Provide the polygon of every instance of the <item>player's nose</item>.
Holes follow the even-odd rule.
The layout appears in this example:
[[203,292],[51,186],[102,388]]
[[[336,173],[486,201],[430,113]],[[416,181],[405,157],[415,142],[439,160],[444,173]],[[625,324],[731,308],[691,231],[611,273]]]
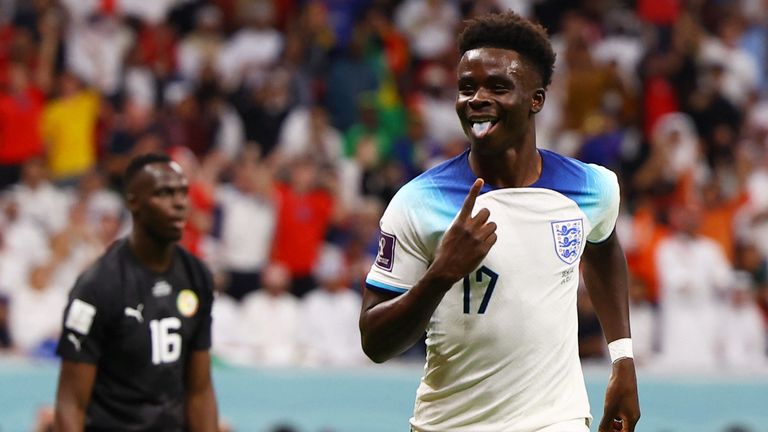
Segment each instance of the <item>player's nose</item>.
[[186,210],[189,204],[189,199],[188,194],[184,191],[179,191],[173,194],[173,198],[173,202],[172,202],[174,209],[182,211]]
[[485,88],[481,88],[476,91],[468,101],[470,108],[476,109],[484,106],[490,103],[489,93]]

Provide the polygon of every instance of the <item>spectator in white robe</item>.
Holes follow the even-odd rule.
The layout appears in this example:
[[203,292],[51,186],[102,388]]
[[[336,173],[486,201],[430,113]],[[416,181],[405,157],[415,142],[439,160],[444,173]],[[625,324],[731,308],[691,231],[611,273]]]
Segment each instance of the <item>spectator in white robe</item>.
[[43,265],[38,265],[30,271],[28,281],[11,297],[9,320],[12,341],[16,350],[25,355],[52,355],[55,344],[59,337],[62,315],[67,300],[66,291],[57,285],[54,276],[54,271],[55,262]]
[[459,24],[460,17],[458,8],[455,2],[444,0],[407,0],[398,6],[395,11],[395,23],[397,27],[407,38],[413,51],[413,55],[420,59],[433,60],[448,52],[453,46],[455,38],[454,31],[455,26]]
[[21,217],[16,193],[5,193],[0,201],[0,207],[3,211],[0,215],[0,293],[11,297],[18,288],[26,284],[29,272],[33,266],[38,265],[48,260],[50,256],[49,238],[44,230],[30,218]]
[[326,367],[341,367],[359,365],[368,363],[361,349],[358,322],[362,299],[358,293],[349,288],[349,269],[341,250],[335,246],[325,245],[316,268],[315,275],[319,283],[318,289],[313,290],[302,299],[302,325],[301,334],[305,364],[309,366]]
[[630,277],[630,321],[632,333],[633,347],[633,352],[635,359],[635,363],[640,366],[644,366],[652,363],[656,355],[658,330],[657,317],[657,312],[653,306],[648,300],[647,288],[643,281],[636,277]]
[[218,58],[225,43],[221,30],[223,17],[220,10],[215,5],[207,5],[200,8],[196,14],[194,29],[181,40],[177,53],[177,60],[181,76],[190,81],[197,82],[203,72],[207,69],[214,69]]
[[708,370],[717,367],[717,350],[718,328],[722,314],[722,301],[733,280],[733,271],[720,245],[713,240],[696,234],[701,216],[701,209],[697,203],[675,205],[670,211],[671,234],[660,242],[656,255],[656,262],[660,292],[661,326],[661,364],[668,368],[691,370]]
[[267,167],[253,156],[250,150],[241,154],[234,167],[232,183],[220,186],[216,191],[216,199],[220,210],[221,228],[218,259],[222,269],[228,273],[227,293],[238,300],[258,287],[260,274],[268,261],[272,246],[277,216],[274,200],[271,173]]
[[298,333],[300,322],[300,308],[298,299],[289,292],[291,278],[288,269],[281,264],[271,263],[265,269],[262,275],[262,285],[260,289],[247,295],[242,301],[242,329],[243,341],[248,350],[248,359],[251,364],[269,367],[286,367],[298,365],[299,359],[299,342]]
[[66,38],[65,60],[67,67],[90,86],[97,88],[107,95],[114,95],[118,92],[123,71],[123,61],[134,41],[135,37],[122,16],[109,13],[97,13],[87,18],[70,20]]
[[722,356],[723,363],[726,368],[734,370],[764,370],[768,365],[768,360],[766,348],[767,336],[763,319],[754,297],[751,276],[745,272],[737,272],[736,282],[728,294],[723,317],[720,327]]
[[19,216],[35,223],[49,235],[57,233],[66,225],[68,218],[68,200],[64,191],[48,180],[48,172],[42,159],[34,158],[24,163],[22,168],[21,181],[12,187],[18,206]]
[[232,89],[236,88],[243,84],[249,87],[260,84],[265,77],[267,69],[277,61],[284,44],[284,35],[274,27],[275,13],[275,7],[270,1],[260,1],[243,2],[238,16],[242,21],[244,25],[232,35],[218,53],[217,66],[217,71],[222,78],[225,88]]
[[282,125],[276,150],[278,161],[286,161],[308,155],[323,163],[336,164],[343,156],[343,139],[341,133],[330,124],[327,111],[321,106],[316,105],[309,107],[300,106],[293,109]]
[[241,304],[225,292],[226,284],[226,274],[222,272],[214,272],[214,284],[216,289],[215,298],[212,308],[212,355],[226,363],[248,365],[248,355],[247,348],[243,342],[243,332],[248,330],[241,323]]

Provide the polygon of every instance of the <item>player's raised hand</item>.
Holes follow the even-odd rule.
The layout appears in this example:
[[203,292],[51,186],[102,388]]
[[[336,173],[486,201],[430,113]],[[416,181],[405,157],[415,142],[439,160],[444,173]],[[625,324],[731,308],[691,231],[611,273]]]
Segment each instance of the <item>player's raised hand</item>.
[[494,222],[489,222],[490,212],[486,208],[480,209],[474,217],[472,213],[476,199],[484,183],[482,179],[477,179],[472,186],[453,224],[445,234],[441,244],[436,251],[435,259],[430,270],[449,281],[454,282],[459,280],[476,268],[488,253],[497,240],[496,230],[497,226]]

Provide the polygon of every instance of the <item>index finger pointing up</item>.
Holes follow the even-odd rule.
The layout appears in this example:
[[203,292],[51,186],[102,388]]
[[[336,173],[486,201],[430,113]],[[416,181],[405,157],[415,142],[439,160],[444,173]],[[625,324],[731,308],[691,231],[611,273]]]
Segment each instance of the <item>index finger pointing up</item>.
[[477,178],[470,189],[468,194],[466,197],[459,214],[457,218],[459,220],[465,220],[470,217],[473,208],[477,197],[484,184],[484,180],[480,178]]

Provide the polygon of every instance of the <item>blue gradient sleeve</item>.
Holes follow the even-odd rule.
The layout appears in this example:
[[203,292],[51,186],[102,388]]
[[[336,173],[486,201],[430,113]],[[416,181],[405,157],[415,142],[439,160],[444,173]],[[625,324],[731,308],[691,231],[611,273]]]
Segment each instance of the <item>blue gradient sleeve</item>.
[[411,288],[424,274],[432,257],[429,249],[425,243],[425,226],[434,222],[434,215],[426,211],[430,196],[412,183],[403,187],[395,196],[385,211],[380,222],[379,248],[376,258],[366,279],[367,288],[392,293],[401,293]]
[[598,243],[607,239],[613,231],[618,216],[620,204],[620,192],[617,177],[613,172],[601,166],[590,164],[587,170],[587,186],[593,198],[589,200],[589,204],[581,207],[592,225],[592,229],[587,237],[588,242]]

